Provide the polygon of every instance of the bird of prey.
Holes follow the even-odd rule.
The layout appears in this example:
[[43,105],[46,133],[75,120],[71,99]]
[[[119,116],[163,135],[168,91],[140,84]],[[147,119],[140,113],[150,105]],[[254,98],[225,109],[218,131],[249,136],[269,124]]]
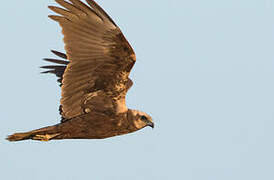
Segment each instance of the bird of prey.
[[60,24],[64,36],[65,50],[66,54],[56,51],[51,51],[63,60],[53,59],[44,59],[47,61],[55,64],[41,67],[48,70],[42,73],[54,73],[59,79],[61,90],[60,113],[62,118],[60,123],[50,126],[23,133],[16,133],[7,137],[8,141],[17,141],[29,139],[44,141],[66,139],[101,139],[134,132],[148,126],[153,128],[154,124],[151,117],[146,113],[136,110],[128,109],[125,102],[125,97],[127,92],[133,83],[129,76],[131,70],[136,60],[135,53],[119,28],[104,10],[94,0],[86,0],[87,3],[77,0],[55,0],[62,7],[49,6],[50,9],[59,15],[49,15],[49,17]]

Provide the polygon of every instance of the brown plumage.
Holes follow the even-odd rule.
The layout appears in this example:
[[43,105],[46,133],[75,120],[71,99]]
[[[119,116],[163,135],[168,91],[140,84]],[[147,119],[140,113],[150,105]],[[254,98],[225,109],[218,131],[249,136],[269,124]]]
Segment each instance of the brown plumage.
[[50,15],[49,17],[60,24],[64,38],[66,54],[55,51],[51,51],[64,60],[54,59],[43,59],[46,61],[57,64],[41,67],[47,70],[42,73],[52,73],[56,75],[61,87],[61,98],[60,113],[62,117],[61,123],[51,126],[23,133],[18,133],[8,136],[7,140],[16,141],[28,139],[47,141],[53,139],[98,139],[121,135],[133,132],[148,126],[154,127],[151,117],[145,113],[140,111],[128,109],[125,102],[125,97],[127,92],[133,83],[128,76],[136,60],[135,53],[119,28],[101,7],[92,0],[86,0],[87,5],[79,0],[69,0],[69,2],[62,0],[55,1],[64,8],[49,6],[50,9],[60,15]]

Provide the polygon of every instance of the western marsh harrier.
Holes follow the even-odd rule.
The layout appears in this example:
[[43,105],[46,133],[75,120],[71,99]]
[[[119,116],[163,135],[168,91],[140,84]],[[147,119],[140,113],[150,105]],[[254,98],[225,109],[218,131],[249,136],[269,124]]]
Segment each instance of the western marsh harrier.
[[92,0],[86,0],[87,5],[79,0],[69,0],[69,2],[62,0],[55,0],[62,8],[53,6],[49,6],[50,9],[60,15],[50,15],[49,17],[60,24],[64,38],[65,48],[66,54],[55,51],[51,52],[64,60],[52,59],[44,59],[47,61],[56,64],[41,67],[48,70],[42,73],[54,73],[59,79],[61,90],[60,112],[62,119],[60,123],[55,125],[23,133],[18,133],[8,136],[8,141],[17,141],[29,139],[44,141],[63,139],[101,139],[134,132],[148,126],[154,127],[152,119],[149,115],[143,112],[126,108],[125,97],[127,92],[133,83],[129,78],[129,74],[136,60],[135,53],[117,25],[114,22],[100,6]]

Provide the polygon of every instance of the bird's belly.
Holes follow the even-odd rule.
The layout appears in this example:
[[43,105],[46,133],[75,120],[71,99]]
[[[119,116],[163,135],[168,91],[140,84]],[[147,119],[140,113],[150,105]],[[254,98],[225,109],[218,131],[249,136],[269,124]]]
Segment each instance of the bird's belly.
[[72,119],[61,124],[59,128],[63,132],[62,135],[58,136],[59,139],[100,139],[112,137],[114,136],[126,134],[131,132],[127,127],[126,120],[125,122],[121,116],[121,118],[117,118],[111,119],[109,117],[105,116],[96,116],[98,117],[91,116],[85,115],[87,116],[78,117],[74,119]]

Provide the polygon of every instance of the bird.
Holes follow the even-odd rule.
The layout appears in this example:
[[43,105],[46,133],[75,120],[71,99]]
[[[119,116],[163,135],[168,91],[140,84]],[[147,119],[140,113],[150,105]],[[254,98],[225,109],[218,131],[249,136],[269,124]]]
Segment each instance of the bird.
[[56,14],[48,16],[55,21],[61,26],[63,37],[65,53],[53,50],[52,53],[56,55],[56,58],[45,58],[44,60],[52,64],[40,67],[46,70],[41,73],[51,73],[56,75],[61,88],[61,96],[59,109],[61,117],[60,123],[26,132],[11,134],[6,139],[10,141],[33,140],[44,141],[70,139],[101,139],[133,133],[146,127],[154,128],[154,123],[151,116],[144,112],[128,108],[125,100],[127,92],[134,83],[129,77],[130,72],[136,61],[136,56],[134,51],[120,29],[106,12],[93,0],[86,0],[86,2],[79,0],[56,0],[58,6],[48,6],[48,8]]

